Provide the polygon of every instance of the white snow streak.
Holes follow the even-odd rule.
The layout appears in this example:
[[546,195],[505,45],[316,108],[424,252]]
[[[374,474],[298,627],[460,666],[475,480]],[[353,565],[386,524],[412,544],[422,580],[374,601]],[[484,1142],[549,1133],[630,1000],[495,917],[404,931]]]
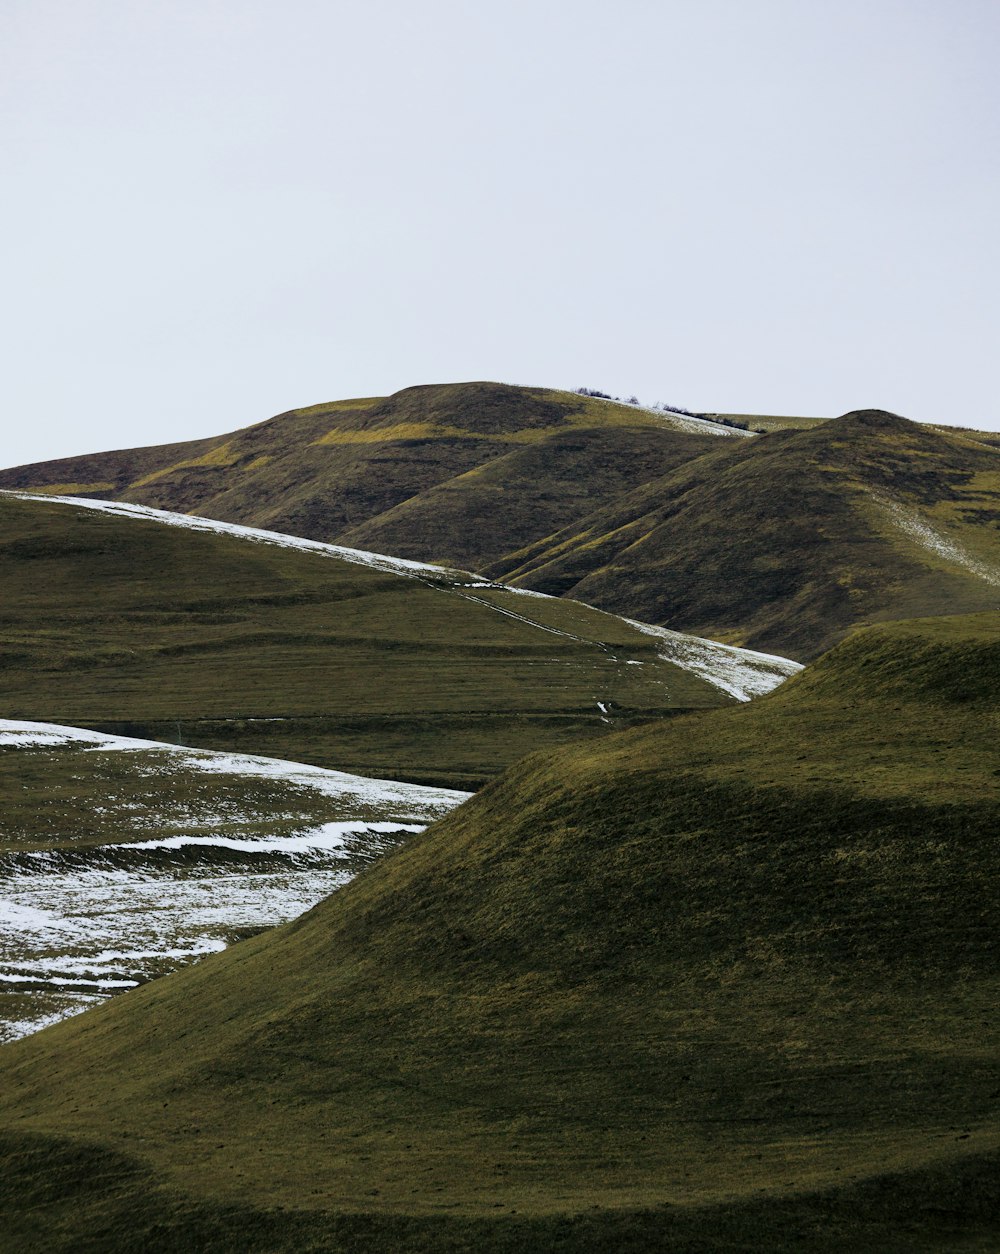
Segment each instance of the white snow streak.
[[564,392],[565,396],[617,409],[629,409],[650,415],[661,420],[663,426],[687,433],[716,435],[726,437],[753,437],[757,433],[706,419],[624,401],[602,397],[582,396],[578,393]]
[[404,831],[415,833],[422,831],[425,825],[387,821],[368,822],[355,821],[328,823],[310,831],[298,835],[252,839],[224,837],[204,837],[183,835],[148,841],[107,845],[102,848],[142,851],[160,849],[166,850],[190,847],[212,847],[242,852],[290,854],[317,851],[343,850],[347,847],[346,836],[370,833],[386,833]]
[[642,632],[661,641],[661,657],[682,666],[738,700],[745,702],[769,692],[792,675],[803,669],[802,665],[787,658],[739,648],[630,620],[625,620]]
[[1000,569],[976,558],[955,541],[949,539],[936,530],[915,509],[906,506],[901,502],[877,493],[871,493],[872,497],[890,516],[899,529],[922,547],[949,562],[963,568],[993,586],[1000,587]]
[[453,577],[458,573],[468,576],[468,572],[457,572],[453,569],[359,550],[271,531],[123,502],[5,490],[0,495],[37,503],[63,504],[109,514],[154,522],[195,531],[230,535],[240,539],[287,549],[312,552],[369,568],[407,576],[432,575]]
[[360,776],[280,759],[177,746],[166,743],[117,736],[64,725],[0,719],[0,748],[52,748],[78,742],[95,751],[153,752],[170,756],[168,769],[186,768],[212,774],[231,774],[247,778],[276,780],[352,804],[379,805],[393,803],[405,804],[409,813],[418,813],[429,820],[468,798],[470,793],[454,790]]

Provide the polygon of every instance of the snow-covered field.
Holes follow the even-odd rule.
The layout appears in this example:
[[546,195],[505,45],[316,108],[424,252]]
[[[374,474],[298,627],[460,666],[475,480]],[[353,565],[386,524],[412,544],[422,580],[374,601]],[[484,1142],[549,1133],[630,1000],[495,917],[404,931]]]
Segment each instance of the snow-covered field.
[[[347,882],[360,866],[463,801],[468,793],[356,776],[267,758],[189,749],[47,724],[0,720],[0,753],[66,755],[66,766],[80,777],[91,765],[113,770],[119,792],[107,798],[107,812],[123,816],[120,837],[99,843],[54,839],[49,848],[26,848],[0,827],[0,1041],[14,1039],[220,948],[244,933],[292,919]],[[204,797],[195,812],[187,799],[163,810],[162,802],[143,804],[143,781],[169,773],[205,775],[231,798],[234,783],[248,792],[244,814],[220,803],[218,814],[206,812]],[[266,783],[265,801],[252,798],[255,783]]]

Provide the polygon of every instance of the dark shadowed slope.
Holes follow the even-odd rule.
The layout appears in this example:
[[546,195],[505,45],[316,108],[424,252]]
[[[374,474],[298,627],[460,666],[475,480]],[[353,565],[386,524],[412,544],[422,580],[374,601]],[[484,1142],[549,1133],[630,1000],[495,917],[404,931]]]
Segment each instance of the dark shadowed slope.
[[1000,627],[994,615],[876,627],[857,635],[771,696],[747,706],[683,718],[527,761],[297,922],[3,1050],[4,1204],[7,1230],[38,1248],[128,1250],[155,1236],[162,1248],[251,1249],[725,1250],[994,1248],[1000,1233],[997,1163],[1000,760],[996,757]]
[[[233,748],[369,774],[472,785],[536,747],[605,732],[620,718],[629,722],[680,707],[726,704],[732,691],[708,681],[703,659],[687,660],[688,644],[649,636],[627,622],[588,607],[490,586],[466,574],[336,549],[287,537],[230,534],[220,525],[181,516],[143,517],[139,507],[0,496],[0,716],[69,724],[213,748]],[[724,668],[734,654],[715,650]]]
[[861,411],[804,431],[779,432],[712,451],[587,517],[582,523],[487,569],[506,580],[595,603],[641,619],[798,657],[810,657],[840,639],[850,626],[881,620],[1000,606],[1000,451],[878,411]]

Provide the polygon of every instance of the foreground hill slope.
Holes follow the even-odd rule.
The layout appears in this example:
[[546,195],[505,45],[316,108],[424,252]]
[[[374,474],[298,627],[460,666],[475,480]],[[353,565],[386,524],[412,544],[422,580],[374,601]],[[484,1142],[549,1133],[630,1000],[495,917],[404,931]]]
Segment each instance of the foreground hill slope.
[[853,625],[932,614],[993,608],[1000,603],[1000,451],[956,435],[946,435],[879,410],[855,412],[806,430],[783,431],[720,447],[598,509],[580,523],[486,569],[506,581],[584,600],[647,621],[805,658],[833,645]]
[[1000,1232],[997,1005],[1000,965],[1000,771],[996,751],[1000,629],[995,614],[871,627],[759,702],[684,718],[528,760],[296,922],[3,1050],[4,1210],[19,1248],[131,1250],[154,1238],[162,1249],[460,1249],[661,1250],[994,1248]]
[[0,495],[0,716],[91,727],[144,738],[259,753],[369,774],[459,785],[475,784],[533,748],[604,732],[614,724],[686,707],[725,704],[733,699],[734,685],[714,672],[748,667],[772,686],[795,665],[748,657],[707,643],[694,648],[690,641],[651,635],[613,616],[574,603],[511,591],[459,572],[131,506]]

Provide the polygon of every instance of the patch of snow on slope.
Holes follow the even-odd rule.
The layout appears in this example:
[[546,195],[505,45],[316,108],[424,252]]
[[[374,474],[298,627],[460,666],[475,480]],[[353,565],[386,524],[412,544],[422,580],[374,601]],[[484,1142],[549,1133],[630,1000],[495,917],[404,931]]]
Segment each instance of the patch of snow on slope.
[[[585,396],[584,399],[591,404],[599,404],[617,409],[630,409],[659,418],[664,426],[687,433],[716,435],[724,437],[754,437],[756,432],[728,426],[725,424],[676,412],[609,398]],[[573,393],[563,394],[579,399],[581,394]]]
[[104,749],[130,749],[171,748],[152,742],[108,735],[82,728],[44,723],[0,719],[0,748],[51,748],[60,747],[73,743],[81,743]]
[[19,904],[0,896],[0,925],[5,935],[9,936],[14,933],[29,933],[34,936],[47,938],[50,942],[59,937],[82,935],[83,930],[80,926],[47,910],[42,910],[30,905]]
[[873,499],[887,511],[899,529],[922,547],[949,562],[961,567],[995,587],[1000,587],[1000,570],[993,566],[974,557],[958,544],[935,530],[916,510],[886,496],[873,493]]
[[69,726],[0,719],[0,748],[44,748],[79,743],[98,751],[154,752],[171,755],[172,767],[192,769],[212,774],[229,774],[258,779],[274,779],[352,804],[374,805],[392,803],[405,804],[407,816],[433,819],[471,796],[468,792],[354,775],[310,765],[255,755],[242,755],[117,736]]
[[644,634],[656,637],[661,643],[661,657],[687,669],[736,699],[745,702],[771,691],[786,679],[803,669],[802,664],[783,657],[752,651],[630,620],[625,620]]
[[458,574],[470,579],[470,572],[458,572],[450,568],[358,550],[332,544],[227,522],[167,511],[130,503],[4,490],[0,495],[33,502],[75,506],[113,515],[151,521],[195,531],[231,535],[241,539],[287,549],[314,552],[373,569],[410,576],[431,575],[454,578]]
[[345,837],[370,833],[391,833],[401,831],[417,833],[424,829],[424,825],[389,821],[353,821],[326,823],[315,829],[296,835],[258,838],[206,837],[180,835],[149,841],[112,844],[104,848],[123,849],[133,853],[158,849],[168,850],[189,847],[210,847],[240,852],[254,852],[290,854],[323,850],[328,851],[345,849],[347,844]]
[[[361,861],[378,856],[404,832],[416,832],[469,797],[467,792],[364,777],[271,758],[194,749],[47,723],[0,720],[0,751],[30,754],[78,745],[80,753],[119,751],[135,759],[120,764],[135,779],[179,769],[280,782],[320,795],[332,821],[304,824],[299,831],[267,830],[266,813],[254,818],[262,834],[246,837],[177,829],[185,811],[159,816],[155,807],[123,821],[122,835],[153,828],[153,839],[75,849],[70,857],[64,849],[9,851],[0,862],[0,1042],[27,1035],[127,988],[220,949],[242,932],[288,922],[351,880]],[[213,826],[210,815],[192,816],[192,826]],[[233,822],[232,803],[223,803],[226,823]],[[269,816],[282,824],[288,816],[282,808]]]
[[0,1044],[7,1043],[23,1038],[54,1024],[71,1015],[80,1012],[89,1006],[98,1004],[106,998],[100,995],[86,995],[75,993],[59,998],[60,1009],[33,1014],[14,1022],[0,1020]]
[[718,435],[724,437],[753,437],[756,433],[709,420],[665,411],[646,409],[645,411],[661,419],[664,425],[685,433]]

